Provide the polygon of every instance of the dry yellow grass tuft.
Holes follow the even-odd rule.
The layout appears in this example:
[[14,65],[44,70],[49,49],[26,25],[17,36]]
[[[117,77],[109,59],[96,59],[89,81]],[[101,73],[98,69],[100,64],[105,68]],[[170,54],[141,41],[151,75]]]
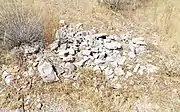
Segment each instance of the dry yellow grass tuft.
[[55,7],[47,1],[42,2],[42,1],[27,0],[21,1],[23,0],[11,0],[9,1],[3,0],[1,1],[0,10],[1,8],[0,15],[0,23],[1,31],[0,33],[1,37],[7,38],[11,41],[11,45],[18,46],[22,43],[32,43],[37,40],[44,39],[46,43],[50,43],[52,41],[54,34],[55,29],[57,29],[58,24],[59,20],[59,16],[57,15],[57,11],[56,7]]
[[98,3],[102,5],[104,5],[111,9],[118,10],[122,10],[123,11],[128,10],[126,11],[134,10],[140,7],[144,7],[144,5],[150,0],[98,0]]
[[18,0],[5,1],[3,0],[1,5],[0,6],[0,24],[1,32],[0,30],[1,39],[3,42],[4,46],[8,46],[12,47],[21,45],[23,43],[29,43],[31,44],[36,41],[40,41],[42,40],[43,32],[42,22],[40,21],[41,17],[39,17],[40,15],[36,13],[36,15],[30,5],[27,5],[26,2],[22,2]]

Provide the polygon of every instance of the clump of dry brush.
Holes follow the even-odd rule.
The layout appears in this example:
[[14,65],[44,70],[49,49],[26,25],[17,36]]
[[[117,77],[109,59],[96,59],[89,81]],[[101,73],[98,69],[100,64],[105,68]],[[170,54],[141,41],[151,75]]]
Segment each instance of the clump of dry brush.
[[141,7],[145,5],[145,3],[149,1],[150,0],[98,0],[98,3],[103,6],[106,6],[111,9],[116,10],[134,10],[138,8],[139,7]]
[[19,46],[22,44],[33,44],[34,42],[38,42],[38,44],[42,44],[43,46],[43,28],[41,16],[40,17],[39,13],[35,13],[35,11],[33,11],[32,6],[24,1],[25,0],[1,0],[0,11],[0,42],[1,46],[8,48],[13,48],[11,47]]

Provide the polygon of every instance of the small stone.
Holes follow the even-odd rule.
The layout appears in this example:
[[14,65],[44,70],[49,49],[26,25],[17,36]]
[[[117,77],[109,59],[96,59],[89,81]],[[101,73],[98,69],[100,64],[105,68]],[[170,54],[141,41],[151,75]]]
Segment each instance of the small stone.
[[106,62],[104,60],[100,59],[95,59],[95,62],[94,60],[95,65],[104,64]]
[[32,54],[38,52],[40,50],[40,46],[38,45],[32,46],[34,47],[26,45],[23,45],[21,46],[24,51],[25,54]]
[[31,77],[35,75],[35,70],[31,67],[29,67],[28,72],[28,76],[32,76]]
[[106,36],[109,36],[105,33],[97,33],[99,34],[95,34],[95,36],[97,39],[101,38],[106,39]]
[[140,53],[145,51],[146,47],[145,46],[141,46],[135,49],[136,54],[137,53]]
[[147,44],[144,40],[144,38],[139,37],[141,38],[134,38],[133,37],[132,42],[138,45],[145,45],[146,46]]
[[126,67],[127,70],[132,70],[133,69],[133,65],[129,64],[127,64]]
[[29,105],[30,103],[31,96],[28,95],[25,99],[26,100],[24,104],[25,105]]
[[107,49],[114,50],[122,48],[122,45],[120,43],[116,42],[112,42],[110,43],[105,43],[104,45]]
[[28,71],[26,71],[21,74],[24,76],[29,76]]
[[106,68],[104,72],[105,74],[105,75],[109,76],[113,74],[114,72],[114,70],[108,67],[109,68]]
[[76,23],[76,28],[79,29],[83,27],[83,24],[82,23],[78,23],[77,25]]
[[73,72],[76,70],[77,70],[77,68],[73,63],[67,62],[65,65],[65,69],[66,67],[69,71],[70,72],[72,73]]
[[38,103],[36,106],[37,108],[41,110],[42,106],[43,106],[42,103]]
[[62,57],[60,58],[67,57],[69,55],[69,51],[67,50],[58,50],[59,54],[58,52],[58,56]]
[[64,65],[54,65],[55,68],[58,75],[62,75],[65,71],[64,69]]
[[84,57],[84,59],[79,61],[79,62],[74,63],[76,66],[83,67],[86,63],[89,59],[90,61],[90,58],[88,57]]
[[106,77],[108,80],[113,78],[114,77],[114,73],[113,69],[109,68],[106,68],[104,71],[104,73]]
[[10,85],[13,80],[13,78],[11,74],[6,71],[4,71],[2,75],[2,78],[4,82],[8,85]]
[[71,55],[66,56],[68,57],[63,57],[63,60],[61,61],[66,62],[71,62],[71,63],[75,61],[75,57]]
[[114,72],[117,76],[124,76],[125,74],[124,70],[120,67],[118,68],[116,68]]
[[121,37],[117,35],[110,35],[111,40],[120,41],[121,41]]
[[122,54],[122,56],[127,56],[128,55],[128,51],[126,51],[124,50]]
[[155,66],[151,64],[147,64],[149,65],[146,65],[147,71],[149,73],[157,73],[158,68]]
[[52,44],[49,45],[49,46],[51,50],[51,51],[56,50],[59,46],[59,40],[54,41]]
[[140,75],[143,75],[146,70],[146,67],[144,66],[140,66],[140,68],[138,72]]
[[10,85],[13,80],[13,79],[12,75],[9,75],[5,77],[4,82],[8,85]]
[[99,52],[99,48],[95,47],[96,48],[91,48],[91,51],[94,53],[98,53]]
[[116,89],[118,89],[122,88],[121,84],[115,84],[113,87]]
[[18,80],[22,77],[19,75],[16,77],[17,79]]
[[76,74],[77,73],[72,72],[74,73],[69,73],[67,70],[63,75],[63,77],[68,79],[71,78],[71,79],[75,78]]
[[65,20],[60,20],[59,22],[59,26],[62,27],[66,25],[66,24]]
[[90,35],[97,34],[98,32],[97,28],[93,27],[94,28],[90,30]]
[[129,48],[131,52],[135,52],[135,44],[134,46],[133,42],[129,42]]
[[130,59],[134,59],[136,56],[134,52],[129,52],[128,55]]
[[56,30],[54,39],[60,39],[59,30]]
[[38,70],[39,71],[41,78],[42,78],[44,82],[52,82],[60,80],[59,79],[56,74],[56,73],[53,69],[52,65],[48,62],[44,61],[46,62],[44,62],[40,64],[39,63]]
[[106,43],[111,43],[111,39],[108,38],[103,41]]
[[88,47],[88,43],[85,41],[81,43],[79,47],[80,50],[86,49]]
[[102,45],[104,43],[104,39],[103,38],[99,38],[97,42],[98,42],[99,45]]
[[82,55],[86,56],[90,56],[92,52],[89,50],[82,50]]
[[135,73],[137,73],[140,67],[140,64],[136,64],[136,65],[133,71]]
[[73,49],[68,49],[69,54],[71,55],[75,55],[75,50]]
[[68,46],[67,43],[63,43],[65,44],[60,44],[60,49],[62,50],[66,50]]
[[2,79],[5,79],[7,76],[12,75],[6,71],[5,70],[2,74]]

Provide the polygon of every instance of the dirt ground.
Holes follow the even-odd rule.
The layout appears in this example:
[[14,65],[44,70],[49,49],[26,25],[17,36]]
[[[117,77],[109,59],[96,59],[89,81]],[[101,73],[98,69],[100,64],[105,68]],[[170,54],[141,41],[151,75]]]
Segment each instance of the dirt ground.
[[[177,72],[180,64],[179,57],[180,57],[178,36],[173,36],[169,39],[166,33],[161,33],[165,30],[159,30],[159,18],[156,22],[156,26],[153,20],[155,16],[154,14],[160,14],[154,12],[154,8],[150,5],[138,9],[134,11],[120,12],[122,11],[116,12],[105,7],[100,7],[96,1],[96,0],[39,0],[28,2],[33,3],[33,7],[39,6],[43,8],[44,13],[43,13],[47,20],[47,26],[53,26],[47,30],[52,30],[58,24],[57,20],[64,20],[68,23],[78,24],[79,23],[83,23],[86,29],[95,28],[99,30],[99,32],[105,32],[111,34],[120,34],[121,32],[125,32],[129,30],[133,30],[148,40],[156,40],[158,44],[158,48],[156,49],[152,48],[154,59],[156,63],[162,70],[157,74],[153,74],[149,76],[134,76],[125,81],[121,81],[122,87],[121,89],[115,89],[111,88],[105,83],[103,75],[95,73],[90,70],[79,70],[79,81],[76,82],[71,80],[63,80],[57,83],[49,84],[44,83],[39,79],[29,79],[27,85],[31,85],[30,89],[19,91],[15,90],[10,87],[1,87],[4,89],[0,90],[0,108],[8,108],[12,109],[19,108],[24,109],[28,112],[33,112],[37,111],[42,112],[179,112],[180,108],[180,74]],[[98,84],[102,86],[101,88],[97,89],[93,86],[93,78],[97,79]],[[23,104],[23,97],[26,97],[29,96],[31,100],[27,106]],[[37,102],[36,99],[40,99],[38,104]],[[53,17],[57,19],[52,21]],[[32,85],[29,84],[34,81]],[[171,30],[172,26],[169,26]],[[158,9],[157,12],[161,9]],[[156,55],[160,56],[156,57]]]

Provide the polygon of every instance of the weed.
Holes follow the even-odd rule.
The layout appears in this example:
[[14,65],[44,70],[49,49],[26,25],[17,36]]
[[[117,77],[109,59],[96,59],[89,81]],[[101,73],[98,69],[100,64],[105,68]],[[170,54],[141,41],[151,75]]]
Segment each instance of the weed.
[[[1,28],[0,32],[1,40],[4,45],[5,46],[12,47],[19,46],[23,43],[29,44],[33,44],[35,42],[39,41],[39,44],[44,44],[42,43],[43,39],[43,27],[40,15],[35,14],[32,9],[29,5],[27,5],[21,1],[17,0],[12,0],[10,1],[4,1],[4,3],[0,5],[0,30]],[[8,43],[10,44],[7,44]]]

